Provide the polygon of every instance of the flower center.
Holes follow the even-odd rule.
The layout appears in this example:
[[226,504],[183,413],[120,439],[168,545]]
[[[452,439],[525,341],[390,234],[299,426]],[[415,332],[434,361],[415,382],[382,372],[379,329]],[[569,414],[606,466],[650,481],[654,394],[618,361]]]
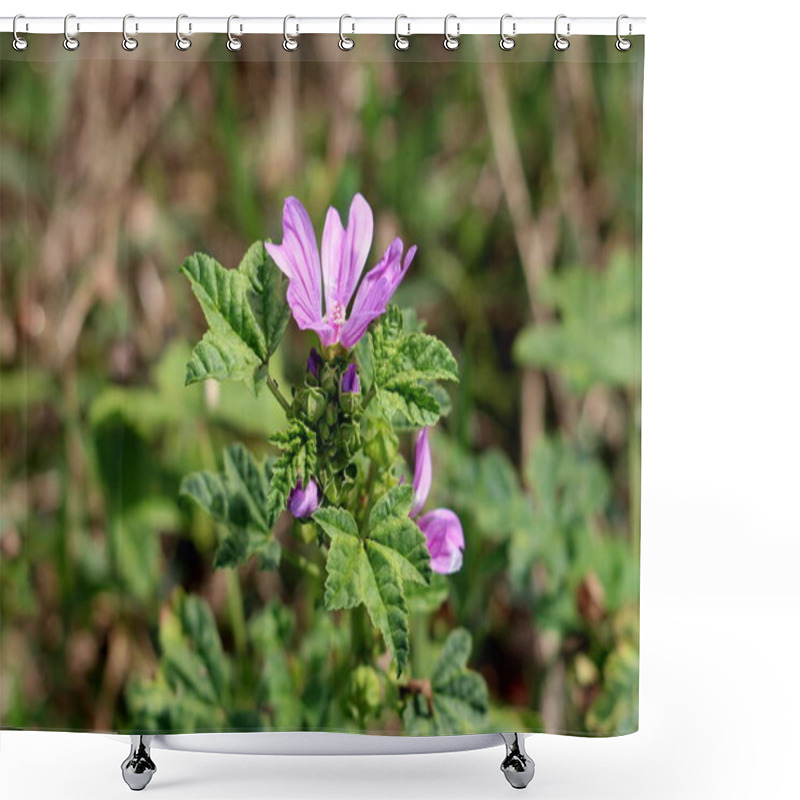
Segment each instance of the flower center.
[[333,303],[327,315],[329,323],[337,330],[346,322],[346,309],[339,301]]

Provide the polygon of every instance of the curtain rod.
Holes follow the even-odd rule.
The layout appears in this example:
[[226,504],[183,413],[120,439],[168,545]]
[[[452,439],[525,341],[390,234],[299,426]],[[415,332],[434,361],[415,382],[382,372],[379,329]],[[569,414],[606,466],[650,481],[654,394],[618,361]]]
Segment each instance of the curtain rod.
[[[446,22],[444,17],[360,17],[345,15],[342,17],[233,17],[230,31],[237,36],[248,34],[269,34],[297,36],[303,34],[336,34],[345,35],[374,34],[410,36],[421,34],[453,35],[500,34],[501,17],[461,17],[449,15]],[[74,15],[63,17],[29,17],[20,15],[17,19],[16,31],[18,35],[33,34],[65,34],[65,24],[68,34],[76,37],[86,33],[123,33],[123,17],[89,17]],[[228,33],[229,17],[199,17],[188,15],[177,17],[139,17],[128,15],[124,30],[130,37],[139,34],[175,34],[178,27],[183,36],[201,33]],[[619,32],[622,36],[641,35],[645,32],[645,17],[622,17],[619,30],[617,17],[574,17],[559,15],[557,21],[560,36],[588,35],[615,36]],[[518,17],[505,14],[502,24],[504,33],[509,37],[532,34],[554,34],[556,17]],[[0,17],[0,32],[11,33],[14,29],[14,17]]]

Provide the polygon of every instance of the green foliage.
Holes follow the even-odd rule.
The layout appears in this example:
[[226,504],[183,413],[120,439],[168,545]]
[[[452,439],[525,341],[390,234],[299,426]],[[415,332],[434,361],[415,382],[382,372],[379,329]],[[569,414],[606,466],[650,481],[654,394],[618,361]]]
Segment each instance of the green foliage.
[[587,726],[592,732],[602,735],[611,735],[635,732],[638,728],[639,655],[636,643],[628,641],[623,643],[609,655],[604,665],[600,693],[588,711],[586,719]]
[[159,637],[161,660],[159,671],[153,685],[135,687],[130,693],[129,700],[132,707],[134,725],[145,731],[190,731],[213,727],[224,727],[233,711],[233,670],[229,659],[224,653],[213,615],[206,602],[197,597],[177,591],[171,608],[164,609],[160,620]]
[[252,244],[241,261],[237,271],[249,281],[247,298],[257,323],[264,337],[267,361],[275,353],[283,335],[290,316],[290,309],[286,299],[287,279],[268,256],[263,242],[257,241]]
[[266,499],[266,507],[270,527],[273,525],[281,511],[286,507],[289,493],[299,479],[304,487],[311,478],[317,455],[317,443],[316,434],[299,419],[292,419],[287,430],[274,435],[270,441],[282,449],[282,453],[273,465],[270,484]]
[[271,533],[277,512],[267,503],[271,488],[270,471],[266,463],[258,463],[242,444],[234,444],[225,449],[223,457],[223,469],[222,473],[201,472],[186,476],[181,485],[181,493],[194,501],[229,531],[216,551],[214,567],[232,567],[256,557],[261,569],[276,569],[280,560],[280,546]]
[[[285,280],[257,242],[249,249],[229,287],[244,316],[224,315],[223,284],[201,288],[214,321],[194,357],[188,347],[199,319],[181,273],[164,265],[202,245],[226,266],[235,264],[237,243],[280,231],[280,197],[301,195],[315,220],[361,191],[376,210],[376,241],[393,221],[420,250],[395,297],[399,306],[418,308],[430,331],[457,348],[460,383],[404,375],[402,362],[381,378],[398,381],[392,392],[373,382],[373,330],[356,348],[363,395],[345,399],[315,384],[286,397],[293,414],[316,434],[316,475],[328,506],[347,508],[364,533],[370,504],[410,472],[410,430],[450,414],[432,436],[435,477],[429,507],[448,506],[463,520],[467,545],[461,573],[402,584],[411,620],[409,672],[424,685],[451,626],[466,625],[475,639],[471,666],[492,678],[490,709],[477,730],[547,730],[554,721],[530,709],[556,708],[560,727],[583,732],[627,732],[636,718],[634,682],[637,633],[619,622],[634,611],[638,589],[637,512],[638,265],[626,273],[616,261],[639,262],[638,68],[608,61],[607,42],[585,40],[571,82],[552,80],[553,62],[499,64],[497,85],[506,87],[524,181],[531,184],[531,212],[553,233],[554,271],[530,298],[515,243],[519,231],[498,182],[482,93],[492,88],[480,61],[434,65],[439,92],[430,92],[432,63],[361,63],[356,98],[349,84],[318,81],[314,63],[299,64],[302,98],[272,91],[281,75],[265,75],[258,62],[206,61],[187,78],[212,92],[185,91],[183,82],[165,83],[144,140],[151,142],[125,178],[114,154],[130,145],[123,102],[75,127],[69,109],[99,83],[128,88],[154,84],[158,65],[139,61],[136,81],[119,81],[113,58],[101,74],[84,64],[3,63],[0,181],[3,194],[0,408],[3,414],[0,669],[5,679],[0,715],[7,726],[178,730],[231,729],[399,731],[400,684],[362,605],[345,613],[323,611],[326,539],[318,527],[283,518],[265,535],[255,523],[248,535],[176,501],[181,477],[204,470],[224,484],[223,448],[238,439],[262,456],[272,434],[286,426],[279,399],[261,389],[268,373],[276,385],[297,384],[313,335],[286,324]],[[158,609],[169,628],[179,613],[162,595],[178,582],[209,601],[228,664],[220,700],[201,701],[158,651]],[[227,534],[217,550],[217,564],[245,561],[248,551],[284,543],[280,576],[247,569],[209,570],[217,525]],[[84,148],[109,170],[121,202],[107,203],[61,155]],[[361,132],[343,158],[331,158],[344,134],[328,112],[335,93],[340,105],[353,107]],[[522,392],[520,364],[531,365],[556,387],[538,411]],[[275,117],[291,104],[295,131],[264,138],[264,96],[273,97]],[[520,461],[531,419],[540,411],[546,434],[530,465]],[[281,512],[293,477],[289,467],[265,517]],[[533,299],[554,321],[523,333]],[[183,387],[187,361],[197,381],[208,375],[240,377]],[[126,685],[112,680],[119,653],[129,654]],[[421,730],[433,730],[424,694],[416,692]],[[63,211],[88,222],[87,235],[73,237]],[[422,332],[415,313],[403,310],[402,334]],[[189,625],[181,633],[190,653],[201,630]],[[577,597],[589,585],[592,602],[581,611]],[[575,157],[565,162],[557,153],[565,143]],[[250,315],[246,340],[234,331]],[[104,687],[102,707],[86,702]],[[562,203],[565,180],[575,202]],[[496,682],[494,663],[508,671]],[[448,124],[455,107],[462,125]],[[610,245],[621,249],[605,263]]]
[[469,733],[480,728],[485,722],[488,706],[488,691],[484,679],[477,673],[467,668],[467,663],[472,647],[472,638],[467,630],[460,628],[450,632],[435,666],[429,688],[417,686],[406,692],[402,715],[406,730],[410,735],[455,735]]
[[443,413],[442,403],[437,398],[436,381],[458,381],[458,368],[456,360],[445,344],[433,336],[417,331],[405,331],[403,315],[397,306],[390,305],[386,313],[373,326],[357,351],[362,369],[370,378],[372,388],[387,419],[393,420],[397,417],[414,427],[433,426]]
[[260,370],[277,348],[289,317],[289,308],[285,298],[285,280],[279,270],[268,258],[262,243],[257,241],[249,248],[237,270],[226,269],[210,256],[196,252],[183,263],[180,270],[188,278],[210,328],[195,347],[186,369],[186,385],[208,379],[242,381],[255,391],[257,381],[264,377]]
[[514,345],[514,354],[519,364],[558,369],[580,393],[598,383],[613,386],[638,386],[641,379],[640,329],[641,325],[641,269],[627,252],[617,253],[605,270],[599,271],[577,266],[570,267],[549,275],[540,288],[540,299],[556,309],[560,318],[558,322],[531,325],[520,333]]
[[354,517],[344,509],[324,508],[315,512],[314,519],[331,540],[327,563],[328,576],[325,587],[325,605],[328,610],[351,609],[361,604],[365,606],[372,622],[381,633],[397,668],[398,675],[405,669],[409,651],[408,608],[404,591],[404,583],[428,584],[431,576],[430,561],[424,535],[408,516],[413,499],[413,489],[404,485],[391,490],[378,501],[372,510],[362,538]]

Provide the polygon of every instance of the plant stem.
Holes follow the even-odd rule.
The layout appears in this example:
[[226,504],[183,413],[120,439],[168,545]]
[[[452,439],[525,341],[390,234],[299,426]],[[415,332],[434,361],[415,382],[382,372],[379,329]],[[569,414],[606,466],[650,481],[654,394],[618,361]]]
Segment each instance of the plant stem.
[[376,393],[376,388],[374,380],[373,382],[366,394],[365,394],[362,405],[362,410],[366,409],[374,397]]
[[415,611],[411,616],[411,662],[412,674],[414,678],[422,678],[429,675],[430,639],[428,627],[428,620],[425,614]]
[[265,374],[267,385],[275,398],[279,403],[288,417],[290,416],[291,408],[290,404],[283,394],[280,390],[277,383],[267,370]]

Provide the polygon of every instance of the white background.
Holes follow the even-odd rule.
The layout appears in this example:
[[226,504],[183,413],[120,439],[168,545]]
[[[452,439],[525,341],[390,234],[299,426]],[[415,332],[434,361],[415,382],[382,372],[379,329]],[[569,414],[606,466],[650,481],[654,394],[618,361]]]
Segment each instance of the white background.
[[[231,8],[218,0],[141,0],[128,6],[117,0],[17,0],[19,8],[4,8],[3,14],[162,15],[371,15],[519,15],[648,16],[644,144],[644,329],[641,731],[613,741],[536,735],[528,741],[538,769],[527,796],[541,799],[762,798],[798,798],[796,761],[800,742],[800,589],[800,526],[797,509],[800,438],[797,389],[800,275],[798,251],[798,156],[796,43],[800,22],[797,5],[760,3],[748,11],[729,3],[619,2],[520,3],[499,7],[484,0],[409,0],[395,6],[380,0],[347,0],[347,7],[303,0],[278,5],[239,0]],[[301,758],[201,755],[154,751],[159,770],[146,793],[153,798],[383,798],[487,799],[512,796],[499,770],[501,748],[472,753],[393,757]],[[129,798],[118,769],[128,746],[98,735],[3,732],[0,736],[0,792],[3,798]]]

